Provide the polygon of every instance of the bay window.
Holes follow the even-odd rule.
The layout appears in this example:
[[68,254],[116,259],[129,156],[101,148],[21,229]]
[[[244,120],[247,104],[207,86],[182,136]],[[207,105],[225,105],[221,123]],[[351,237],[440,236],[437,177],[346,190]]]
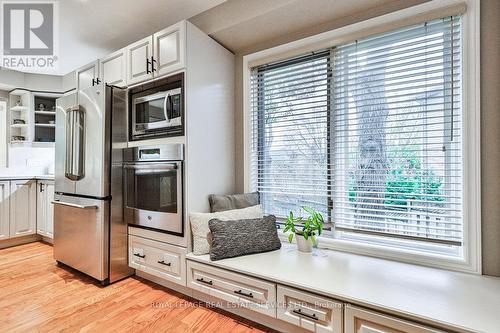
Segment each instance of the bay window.
[[298,212],[302,205],[320,211],[328,222],[324,237],[360,244],[366,244],[457,257],[463,256],[464,229],[463,208],[463,154],[461,16],[455,16],[435,20],[331,47],[281,61],[254,67],[251,71],[251,117],[252,137],[251,184],[260,194],[264,212],[284,219],[290,211]]

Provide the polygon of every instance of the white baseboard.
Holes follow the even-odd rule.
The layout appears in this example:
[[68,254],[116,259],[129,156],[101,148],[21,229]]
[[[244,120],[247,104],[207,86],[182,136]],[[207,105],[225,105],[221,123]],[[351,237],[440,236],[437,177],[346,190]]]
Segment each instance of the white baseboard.
[[35,234],[34,235],[30,235],[18,237],[2,240],[0,242],[0,249],[2,249],[15,246],[29,243],[39,241],[43,238],[39,235]]

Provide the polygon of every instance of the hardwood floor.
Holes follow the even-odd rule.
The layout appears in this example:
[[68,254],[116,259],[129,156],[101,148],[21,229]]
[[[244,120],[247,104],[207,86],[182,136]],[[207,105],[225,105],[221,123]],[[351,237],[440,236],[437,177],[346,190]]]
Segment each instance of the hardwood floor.
[[129,278],[106,287],[102,287],[91,279],[73,270],[58,266],[52,256],[52,246],[38,242],[0,250],[0,332],[186,332],[201,332],[205,333],[216,332],[274,332],[266,328],[220,310],[200,306],[195,300],[137,277]]

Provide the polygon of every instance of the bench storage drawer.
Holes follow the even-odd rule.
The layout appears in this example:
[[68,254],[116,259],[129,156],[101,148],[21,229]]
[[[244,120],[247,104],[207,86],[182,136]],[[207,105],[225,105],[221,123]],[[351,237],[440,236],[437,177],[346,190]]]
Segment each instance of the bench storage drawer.
[[129,236],[129,266],[136,269],[169,281],[185,286],[186,284],[186,277],[185,256],[188,251],[184,248],[148,239],[135,236]]
[[279,285],[277,287],[277,318],[303,328],[311,332],[324,333],[341,333],[343,330],[343,304],[329,299],[323,298],[303,291]]
[[212,296],[258,312],[272,317],[276,317],[275,307],[276,297],[276,285],[262,280],[251,278],[247,276],[206,265],[188,260],[187,265],[187,286],[191,288]]
[[345,311],[345,333],[363,333],[367,332],[386,333],[444,333],[444,332],[427,327],[414,323],[371,311],[362,309],[348,304]]

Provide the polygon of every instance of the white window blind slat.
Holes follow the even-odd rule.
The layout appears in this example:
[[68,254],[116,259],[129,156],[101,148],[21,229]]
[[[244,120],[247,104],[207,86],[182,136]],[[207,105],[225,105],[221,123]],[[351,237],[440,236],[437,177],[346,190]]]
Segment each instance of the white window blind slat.
[[450,246],[461,246],[463,237],[462,193],[463,183],[461,94],[461,20],[459,16],[445,18],[367,38],[288,60],[253,68],[251,78],[251,125],[253,129],[251,170],[254,187],[260,191],[264,211],[282,218],[304,205],[320,211],[334,227],[331,236],[340,237],[345,233],[363,233],[374,237],[407,239]]

